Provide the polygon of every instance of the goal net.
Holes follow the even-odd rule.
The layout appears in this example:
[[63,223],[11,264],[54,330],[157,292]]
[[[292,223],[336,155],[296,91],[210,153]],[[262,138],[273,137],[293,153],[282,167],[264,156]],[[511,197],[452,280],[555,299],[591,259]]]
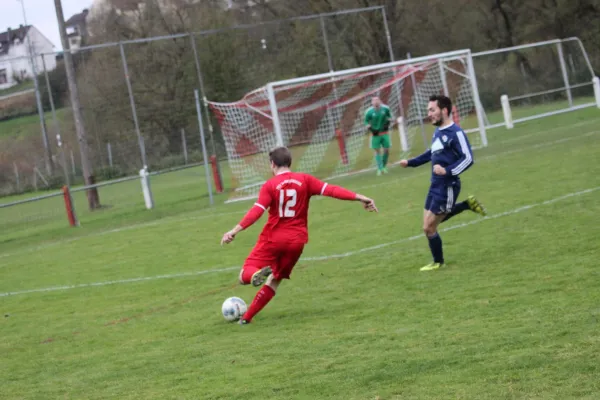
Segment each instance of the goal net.
[[391,165],[406,157],[420,153],[428,146],[434,128],[427,120],[427,107],[429,95],[446,94],[452,99],[454,106],[453,118],[467,133],[472,146],[479,147],[487,144],[470,52],[466,50],[353,69],[271,83],[249,93],[240,100],[232,103],[208,102],[221,130],[227,150],[231,179],[232,195],[229,201],[254,198],[263,182],[271,175],[267,155],[270,150],[279,145],[285,145],[293,152],[293,170],[309,173],[324,179],[374,170],[375,162],[373,151],[370,147],[371,138],[364,121],[365,113],[371,105],[371,97],[377,96],[390,108],[394,121],[388,133],[391,139],[390,160]]

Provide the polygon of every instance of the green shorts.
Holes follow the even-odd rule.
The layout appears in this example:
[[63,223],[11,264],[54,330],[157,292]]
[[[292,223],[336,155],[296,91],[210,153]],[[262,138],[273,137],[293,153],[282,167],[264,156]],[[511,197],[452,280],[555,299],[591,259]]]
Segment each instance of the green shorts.
[[378,149],[381,147],[387,149],[391,147],[391,141],[388,133],[381,133],[377,136],[372,136],[371,139],[371,148],[374,149]]

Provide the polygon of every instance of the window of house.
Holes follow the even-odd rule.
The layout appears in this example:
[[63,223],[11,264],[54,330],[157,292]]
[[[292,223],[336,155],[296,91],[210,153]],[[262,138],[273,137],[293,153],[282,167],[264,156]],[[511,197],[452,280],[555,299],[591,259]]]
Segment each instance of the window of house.
[[7,70],[5,69],[0,69],[0,84],[4,84],[8,83],[8,79]]

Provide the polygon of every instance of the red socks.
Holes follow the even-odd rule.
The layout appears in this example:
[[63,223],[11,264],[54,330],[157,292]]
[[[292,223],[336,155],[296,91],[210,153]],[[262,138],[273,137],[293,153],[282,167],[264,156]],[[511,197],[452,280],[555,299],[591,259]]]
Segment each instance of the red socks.
[[251,283],[252,276],[258,271],[260,271],[260,268],[252,267],[244,267],[242,272],[241,279],[243,283],[247,285]]
[[250,322],[254,316],[262,310],[269,302],[275,295],[275,291],[269,286],[263,285],[261,289],[257,293],[255,297],[247,311],[242,318],[248,322]]

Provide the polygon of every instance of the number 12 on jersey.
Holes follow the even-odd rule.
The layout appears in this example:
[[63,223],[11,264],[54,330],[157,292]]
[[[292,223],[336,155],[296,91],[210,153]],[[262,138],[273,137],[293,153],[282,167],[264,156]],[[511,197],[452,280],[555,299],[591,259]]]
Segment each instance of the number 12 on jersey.
[[285,217],[288,218],[295,217],[296,213],[292,208],[296,205],[297,201],[297,191],[294,189],[280,189],[279,206],[279,217],[281,218]]

